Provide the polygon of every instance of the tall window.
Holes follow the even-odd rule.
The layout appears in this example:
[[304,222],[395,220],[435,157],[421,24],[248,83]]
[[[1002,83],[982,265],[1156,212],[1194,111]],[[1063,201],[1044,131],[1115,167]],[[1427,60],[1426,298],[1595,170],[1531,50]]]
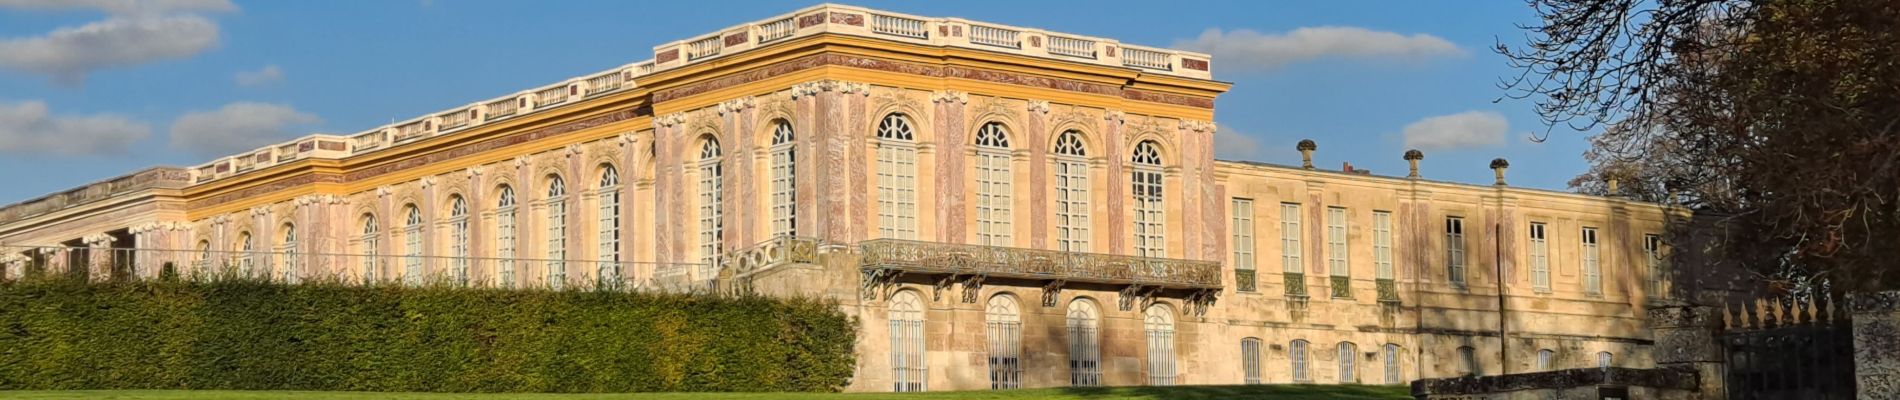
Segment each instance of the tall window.
[[915,239],[917,234],[916,164],[917,152],[914,132],[909,118],[902,114],[891,114],[884,117],[877,129],[877,173],[879,232],[881,237],[897,239]]
[[549,288],[558,289],[563,288],[566,281],[566,237],[567,233],[566,210],[566,192],[563,178],[551,174],[548,178],[547,203],[548,246],[546,252],[548,261],[545,279]]
[[1650,296],[1660,298],[1666,296],[1668,277],[1668,271],[1662,250],[1662,238],[1658,235],[1647,233],[1644,237],[1644,252],[1649,286],[1648,291]]
[[926,390],[927,374],[923,304],[919,296],[914,291],[899,291],[889,299],[890,307],[888,311],[891,342],[891,364],[893,368],[893,375],[894,392],[920,392]]
[[1398,345],[1389,343],[1383,346],[1382,351],[1383,370],[1386,384],[1401,384],[1405,383],[1402,378],[1401,367],[1399,360],[1400,351]]
[[1474,348],[1466,346],[1457,348],[1458,363],[1460,376],[1477,376],[1482,375],[1477,362]]
[[378,237],[379,229],[375,215],[365,214],[362,218],[362,235],[359,241],[358,253],[365,256],[362,264],[364,281],[373,283],[382,278],[380,272],[381,266],[379,262],[379,242]]
[[1391,280],[1396,279],[1393,264],[1393,245],[1391,213],[1386,211],[1375,211],[1373,215],[1373,252],[1376,274],[1376,279],[1385,280]]
[[1243,367],[1244,383],[1249,385],[1262,383],[1261,374],[1261,357],[1260,350],[1261,340],[1257,338],[1249,337],[1241,340],[1241,354]]
[[1546,232],[1546,225],[1542,223],[1531,223],[1529,230],[1530,240],[1529,259],[1533,291],[1540,293],[1547,293],[1551,291],[1548,246]]
[[1338,383],[1356,383],[1356,347],[1353,343],[1347,342],[1341,342],[1337,346]]
[[1071,387],[1089,387],[1100,386],[1101,372],[1101,355],[1099,345],[1097,310],[1093,303],[1083,299],[1076,299],[1071,302],[1067,311],[1067,329],[1069,337],[1069,363],[1071,374]]
[[241,254],[239,265],[239,271],[242,276],[247,277],[254,277],[254,258],[255,256],[252,237],[249,232],[242,232],[238,235]]
[[1281,228],[1282,256],[1283,272],[1290,273],[1299,273],[1303,271],[1302,263],[1301,230],[1301,204],[1283,203],[1281,207]]
[[1600,255],[1596,228],[1584,227],[1581,232],[1581,241],[1582,245],[1581,254],[1581,267],[1583,275],[1584,292],[1588,295],[1602,295],[1602,289]]
[[513,288],[515,283],[516,231],[516,201],[514,192],[510,186],[499,186],[496,215],[497,225],[496,236],[497,240],[496,255],[499,259],[496,268],[500,287]]
[[293,224],[285,224],[282,229],[282,246],[278,251],[283,254],[284,260],[281,279],[285,282],[290,283],[297,283],[299,278],[298,269],[297,247],[298,243],[297,231]]
[[1001,123],[991,122],[983,125],[978,131],[976,137],[976,208],[978,244],[994,246],[1008,246],[1012,244],[1012,181],[1011,160],[1007,131]]
[[1448,278],[1454,286],[1463,287],[1466,283],[1465,247],[1463,223],[1463,217],[1446,217],[1445,242]]
[[423,218],[417,206],[412,204],[405,207],[404,243],[405,249],[403,282],[410,285],[419,285],[423,279],[422,240]]
[[1237,272],[1237,279],[1241,279],[1246,281],[1237,282],[1237,290],[1252,291],[1254,287],[1251,276],[1241,277],[1239,271],[1252,271],[1256,270],[1255,261],[1255,247],[1253,227],[1254,214],[1252,200],[1236,198],[1232,200],[1231,211],[1232,217],[1231,232],[1234,263],[1234,267]]
[[774,236],[792,236],[796,234],[796,177],[795,138],[792,126],[787,120],[774,120],[774,129],[771,141],[771,198],[772,232]]
[[620,248],[621,240],[621,201],[618,172],[612,165],[602,165],[597,194],[599,206],[597,228],[599,248],[598,252],[600,264],[595,273],[601,287],[617,287],[620,282],[622,273]]
[[1535,370],[1539,372],[1550,371],[1552,366],[1552,360],[1554,357],[1554,351],[1547,349],[1538,350]]
[[1004,295],[992,296],[989,301],[986,314],[987,335],[989,344],[988,360],[991,389],[1012,389],[1020,387],[1021,366],[1021,344],[1022,326],[1017,303],[1012,297]]
[[1147,341],[1148,373],[1148,386],[1166,386],[1174,384],[1176,373],[1174,346],[1174,329],[1171,309],[1167,305],[1156,304],[1147,308],[1144,313],[1144,324]]
[[1166,257],[1165,246],[1165,223],[1162,188],[1161,161],[1158,144],[1152,141],[1142,141],[1136,145],[1133,153],[1131,179],[1133,189],[1135,250],[1137,256],[1148,257]]
[[1348,259],[1346,209],[1338,207],[1327,207],[1326,236],[1327,260],[1330,273],[1333,278],[1333,297],[1350,297],[1350,273]]
[[709,137],[702,141],[699,165],[700,191],[699,195],[700,233],[700,249],[702,263],[710,267],[717,262],[723,239],[723,206],[722,201],[723,179],[723,167],[721,163],[721,150],[717,141]]
[[1295,340],[1290,343],[1288,356],[1291,364],[1292,376],[1293,381],[1297,383],[1306,383],[1312,381],[1309,374],[1308,367],[1308,342],[1304,340]]
[[469,280],[468,266],[469,262],[469,239],[470,233],[466,200],[461,196],[457,195],[450,198],[450,213],[449,224],[451,253],[450,268],[451,276],[457,284],[466,285]]
[[1606,369],[1613,366],[1613,355],[1609,352],[1599,352],[1597,355],[1597,364],[1598,368]]
[[1056,213],[1057,217],[1058,249],[1063,251],[1086,252],[1089,248],[1090,188],[1086,152],[1078,131],[1067,130],[1057,137],[1055,144],[1055,184],[1057,207]]

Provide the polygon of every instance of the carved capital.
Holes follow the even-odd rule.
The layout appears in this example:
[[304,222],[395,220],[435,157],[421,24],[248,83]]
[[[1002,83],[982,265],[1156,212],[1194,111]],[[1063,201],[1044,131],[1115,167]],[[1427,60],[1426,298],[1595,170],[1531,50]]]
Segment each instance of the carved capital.
[[622,133],[617,136],[617,143],[623,146],[631,145],[637,143],[637,134],[630,132],[626,133]]
[[476,179],[487,173],[488,167],[484,166],[471,166],[466,169],[466,173],[468,174],[471,179]]
[[116,240],[113,236],[102,233],[85,235],[82,239],[83,242],[90,247],[106,247]]
[[437,184],[437,178],[434,176],[425,176],[419,179],[419,184],[421,188],[427,189],[432,187]]
[[1216,126],[1214,122],[1208,121],[1184,120],[1179,120],[1179,129],[1200,133],[1201,132],[1212,132],[1216,130]]
[[519,155],[514,158],[512,163],[513,167],[518,170],[524,168],[528,165],[530,161],[530,157],[526,155]]
[[1049,102],[1045,100],[1029,100],[1027,108],[1029,112],[1036,114],[1047,114],[1051,112]]
[[1109,122],[1115,124],[1121,124],[1125,123],[1125,112],[1118,110],[1108,110],[1104,115],[1104,119]]
[[393,188],[389,186],[381,186],[376,189],[376,195],[380,198],[385,198],[393,193]]
[[670,127],[682,124],[686,121],[686,114],[683,112],[677,112],[664,115],[657,118],[655,120],[658,125],[662,127]]
[[716,106],[716,112],[722,116],[729,113],[734,113],[753,108],[757,105],[753,97],[748,96],[722,102]]
[[870,86],[868,83],[850,82],[840,82],[838,90],[840,93],[849,94],[858,94],[868,96],[870,92]]
[[582,146],[578,144],[568,144],[563,153],[565,157],[572,158],[576,156],[581,155],[583,152]]
[[931,99],[933,103],[941,103],[954,102],[957,104],[968,104],[968,93],[954,90],[943,90],[934,92]]
[[271,210],[267,207],[258,207],[250,210],[250,215],[253,217],[263,217],[271,215]]

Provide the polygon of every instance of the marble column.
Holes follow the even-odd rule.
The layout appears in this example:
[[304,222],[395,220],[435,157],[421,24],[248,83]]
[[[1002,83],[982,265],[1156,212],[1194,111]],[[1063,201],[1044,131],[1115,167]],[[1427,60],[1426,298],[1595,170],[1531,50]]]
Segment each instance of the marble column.
[[116,255],[110,245],[116,240],[113,236],[103,233],[86,235],[82,240],[88,247],[86,268],[89,282],[103,282],[111,279],[113,261]]

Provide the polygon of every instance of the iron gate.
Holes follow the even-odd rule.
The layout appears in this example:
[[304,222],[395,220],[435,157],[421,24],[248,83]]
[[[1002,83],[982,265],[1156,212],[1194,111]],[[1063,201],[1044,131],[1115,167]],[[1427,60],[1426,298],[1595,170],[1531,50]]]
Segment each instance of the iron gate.
[[1855,398],[1855,383],[1852,327],[1849,315],[1840,303],[1822,297],[1818,300],[1777,298],[1726,307],[1724,311],[1724,329],[1719,335],[1727,365],[1725,386],[1730,400],[1750,400],[1809,399],[1826,400]]

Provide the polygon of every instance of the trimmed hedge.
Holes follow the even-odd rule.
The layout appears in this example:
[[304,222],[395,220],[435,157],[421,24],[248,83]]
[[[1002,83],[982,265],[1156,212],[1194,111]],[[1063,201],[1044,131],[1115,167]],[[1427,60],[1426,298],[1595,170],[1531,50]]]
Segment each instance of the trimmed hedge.
[[233,280],[210,282],[153,281],[87,284],[63,278],[0,285],[0,389],[196,389],[476,392],[788,391],[838,391],[853,375],[856,321],[822,301],[603,292],[359,286],[324,283],[289,285]]

